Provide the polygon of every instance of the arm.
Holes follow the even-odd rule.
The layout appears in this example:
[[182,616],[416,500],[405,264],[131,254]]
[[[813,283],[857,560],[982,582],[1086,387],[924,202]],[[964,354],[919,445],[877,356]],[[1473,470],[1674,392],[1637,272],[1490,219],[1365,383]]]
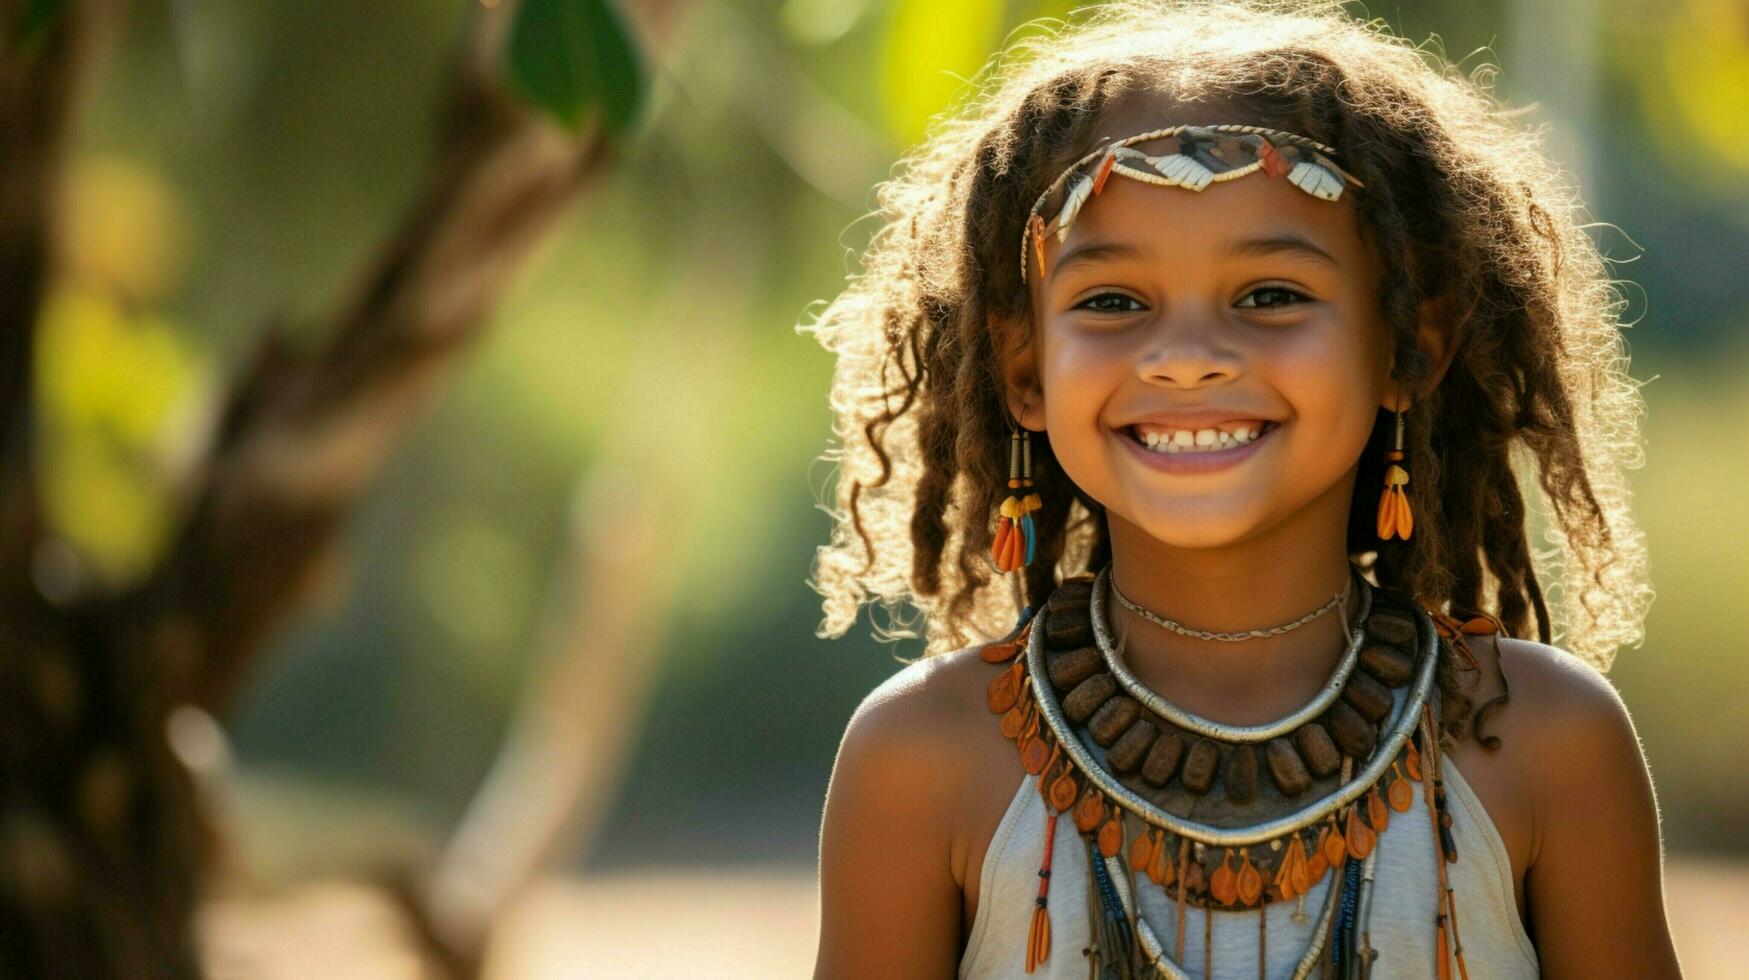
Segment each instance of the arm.
[[951,740],[945,737],[944,715],[927,703],[918,664],[897,674],[868,697],[851,718],[837,756],[826,799],[820,854],[820,931],[815,980],[888,977],[952,977],[956,969],[962,897],[950,867],[947,825]]
[[1529,774],[1535,805],[1533,856],[1525,881],[1530,927],[1546,979],[1616,976],[1662,980],[1681,976],[1664,908],[1659,820],[1653,787],[1632,722],[1617,692],[1597,670],[1558,650],[1520,641],[1512,644],[1535,693],[1538,743]]

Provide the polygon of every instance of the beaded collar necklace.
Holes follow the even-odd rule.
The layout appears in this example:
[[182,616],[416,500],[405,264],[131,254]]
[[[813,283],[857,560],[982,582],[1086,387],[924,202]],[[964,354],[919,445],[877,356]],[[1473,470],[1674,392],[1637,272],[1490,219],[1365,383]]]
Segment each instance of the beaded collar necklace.
[[[1193,715],[1138,682],[1114,649],[1106,622],[1110,566],[1095,576],[1078,576],[1059,585],[1040,609],[1025,611],[1012,634],[981,649],[982,660],[1007,666],[988,686],[988,705],[1046,803],[1045,854],[1028,946],[1027,973],[1050,955],[1048,899],[1052,847],[1058,815],[1070,810],[1093,869],[1092,943],[1086,951],[1118,975],[1181,978],[1187,904],[1204,909],[1204,976],[1212,976],[1212,912],[1256,910],[1258,915],[1260,973],[1267,969],[1267,905],[1296,900],[1294,922],[1305,922],[1305,898],[1329,870],[1336,872],[1294,976],[1370,962],[1366,925],[1378,836],[1387,829],[1391,813],[1411,810],[1414,783],[1423,782],[1439,852],[1440,912],[1436,924],[1440,980],[1447,978],[1447,933],[1457,929],[1443,864],[1456,858],[1438,765],[1436,666],[1449,625],[1401,593],[1361,582],[1362,604],[1339,666],[1312,701],[1274,723],[1235,727]],[[1135,908],[1140,876],[1162,888],[1177,907],[1177,936],[1171,952]]]

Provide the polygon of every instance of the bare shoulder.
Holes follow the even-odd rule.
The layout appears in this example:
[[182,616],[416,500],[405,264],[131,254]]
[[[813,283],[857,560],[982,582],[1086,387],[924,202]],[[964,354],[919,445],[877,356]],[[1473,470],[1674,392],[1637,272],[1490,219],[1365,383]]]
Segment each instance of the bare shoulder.
[[1612,733],[1618,741],[1624,735],[1632,739],[1632,723],[1625,704],[1604,674],[1588,662],[1560,648],[1532,640],[1488,635],[1463,637],[1482,671],[1474,699],[1481,705],[1507,694],[1509,707],[1490,715],[1485,734],[1530,751],[1513,751],[1514,758],[1531,765],[1570,740],[1588,741]]
[[[1558,647],[1526,639],[1499,637],[1496,642],[1470,644],[1479,656],[1497,656],[1498,674],[1506,680],[1510,708],[1499,712],[1486,727],[1486,735],[1497,736],[1510,745],[1513,766],[1544,805],[1548,790],[1577,780],[1582,783],[1609,772],[1621,777],[1645,777],[1645,763],[1629,710],[1609,679],[1594,665]],[[1538,819],[1538,851],[1549,822]],[[1496,695],[1495,689],[1484,689],[1482,704]]]
[[[1662,848],[1656,801],[1644,756],[1627,706],[1604,674],[1585,660],[1557,647],[1530,640],[1499,637],[1496,642],[1469,642],[1483,664],[1485,678],[1495,662],[1509,689],[1508,706],[1483,726],[1485,735],[1502,738],[1501,752],[1530,811],[1529,857],[1524,880],[1528,931],[1534,936],[1545,977],[1617,975],[1672,977],[1679,975],[1662,902]],[[1480,704],[1495,696],[1485,683]]]
[[[1497,711],[1485,711],[1474,735],[1486,740],[1534,810],[1530,864],[1541,851],[1554,809],[1569,805],[1568,787],[1609,785],[1597,779],[1606,775],[1627,778],[1645,775],[1645,764],[1627,707],[1605,675],[1588,662],[1560,648],[1532,640],[1507,637],[1464,637],[1481,667],[1482,680],[1476,692],[1476,703],[1482,707],[1504,694],[1508,698]],[[1630,798],[1593,800],[1598,804],[1629,805]]]
[[968,705],[979,703],[994,668],[979,657],[980,646],[971,646],[949,653],[923,658],[906,665],[869,693],[855,711],[846,732],[847,739],[861,727],[876,729],[889,738],[923,737],[932,744],[937,736],[965,729],[976,714],[967,711]]
[[933,791],[931,798],[944,803],[952,799],[954,786],[965,770],[964,738],[973,733],[979,722],[988,727],[983,694],[994,668],[981,660],[976,646],[911,662],[871,691],[852,714],[841,743],[833,779],[871,776],[892,783],[926,781]]
[[1501,666],[1512,683],[1512,695],[1533,708],[1527,715],[1536,715],[1543,725],[1576,729],[1576,734],[1595,734],[1598,728],[1632,728],[1627,710],[1617,691],[1601,671],[1588,662],[1558,647],[1527,639],[1500,637],[1498,643]]
[[959,947],[963,895],[949,854],[954,846],[953,816],[969,769],[964,747],[982,708],[982,686],[991,672],[974,647],[909,663],[867,695],[850,718],[841,741],[828,790],[820,841],[821,928],[816,977],[945,975],[955,970]]

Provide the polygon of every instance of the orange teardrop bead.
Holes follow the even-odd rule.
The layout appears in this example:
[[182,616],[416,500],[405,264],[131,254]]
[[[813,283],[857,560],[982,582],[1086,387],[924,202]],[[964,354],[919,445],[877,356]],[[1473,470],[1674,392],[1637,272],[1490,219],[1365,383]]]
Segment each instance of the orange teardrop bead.
[[1079,787],[1073,774],[1074,770],[1072,765],[1065,765],[1065,769],[1050,786],[1049,804],[1059,813],[1069,810],[1074,804],[1077,798]]
[[1329,868],[1325,857],[1321,850],[1315,850],[1306,861],[1307,882],[1308,890],[1322,880],[1325,873]]
[[1375,833],[1382,833],[1387,829],[1389,820],[1389,811],[1375,786],[1366,796],[1368,821]]
[[1254,905],[1262,895],[1263,883],[1261,873],[1250,861],[1248,849],[1244,853],[1243,862],[1237,876],[1238,897],[1243,905],[1248,906]]
[[1333,825],[1327,828],[1327,834],[1322,849],[1322,853],[1328,865],[1332,868],[1341,868],[1346,856],[1346,843],[1343,835],[1339,828]]
[[1399,812],[1406,812],[1412,807],[1413,795],[1409,782],[1399,772],[1389,788],[1389,801],[1391,808]]
[[1115,817],[1107,820],[1098,832],[1098,844],[1102,855],[1106,857],[1117,856],[1122,846],[1122,830],[1119,822]]
[[1376,840],[1374,833],[1360,818],[1358,805],[1350,807],[1345,833],[1348,856],[1357,860],[1364,859],[1371,851]]
[[991,713],[1002,714],[1006,712],[1018,702],[1024,665],[1018,661],[991,681],[987,689],[987,704]]
[[1221,866],[1210,876],[1209,887],[1210,894],[1223,905],[1232,905],[1236,899],[1237,887],[1235,872],[1228,866],[1232,855],[1230,848],[1223,855]]
[[1157,884],[1164,886],[1170,886],[1176,878],[1176,864],[1168,859],[1166,843],[1162,834],[1155,847],[1153,859],[1148,869],[1149,877]]
[[1306,894],[1311,884],[1308,865],[1302,841],[1296,835],[1290,845],[1291,859],[1289,880],[1297,894]]
[[1021,756],[1023,767],[1029,774],[1036,775],[1043,771],[1049,758],[1049,752],[1042,737],[1035,737],[1028,740],[1021,750]]
[[1104,815],[1105,807],[1101,793],[1092,787],[1088,787],[1083,793],[1074,813],[1074,819],[1078,832],[1085,834],[1092,831],[1098,824]]
[[1001,733],[1005,739],[1012,740],[1018,736],[1025,724],[1025,712],[1019,704],[1008,710],[1002,717],[999,728]]
[[1154,842],[1151,834],[1138,835],[1132,842],[1130,853],[1130,865],[1133,870],[1146,872],[1152,863],[1153,857]]
[[1422,775],[1420,754],[1415,744],[1412,740],[1407,743],[1408,747],[1406,756],[1404,761],[1405,769],[1411,779],[1418,782],[1422,780]]
[[1270,887],[1271,891],[1284,900],[1293,898],[1299,893],[1294,889],[1292,872],[1293,866],[1293,859],[1291,851],[1291,844],[1288,849],[1284,849],[1281,860],[1276,867]]

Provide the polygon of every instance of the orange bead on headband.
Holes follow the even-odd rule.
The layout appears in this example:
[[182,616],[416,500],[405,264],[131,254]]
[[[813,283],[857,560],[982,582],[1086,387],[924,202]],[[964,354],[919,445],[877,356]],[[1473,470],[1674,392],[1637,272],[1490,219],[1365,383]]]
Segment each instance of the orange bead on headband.
[[[1271,178],[1286,177],[1289,182],[1319,199],[1337,201],[1346,185],[1365,186],[1333,162],[1333,148],[1299,135],[1262,127],[1232,124],[1176,126],[1138,134],[1096,149],[1065,169],[1035,201],[1023,231],[1019,258],[1023,282],[1028,280],[1029,250],[1044,272],[1043,238],[1053,225],[1059,241],[1064,240],[1076,215],[1091,196],[1099,194],[1112,173],[1151,183],[1200,191],[1212,183],[1231,180],[1261,169]],[[1136,148],[1134,144],[1161,141],[1161,151],[1155,156]],[[1047,202],[1055,204],[1056,217],[1049,224],[1042,216]],[[1091,175],[1082,169],[1097,160],[1097,166]]]

